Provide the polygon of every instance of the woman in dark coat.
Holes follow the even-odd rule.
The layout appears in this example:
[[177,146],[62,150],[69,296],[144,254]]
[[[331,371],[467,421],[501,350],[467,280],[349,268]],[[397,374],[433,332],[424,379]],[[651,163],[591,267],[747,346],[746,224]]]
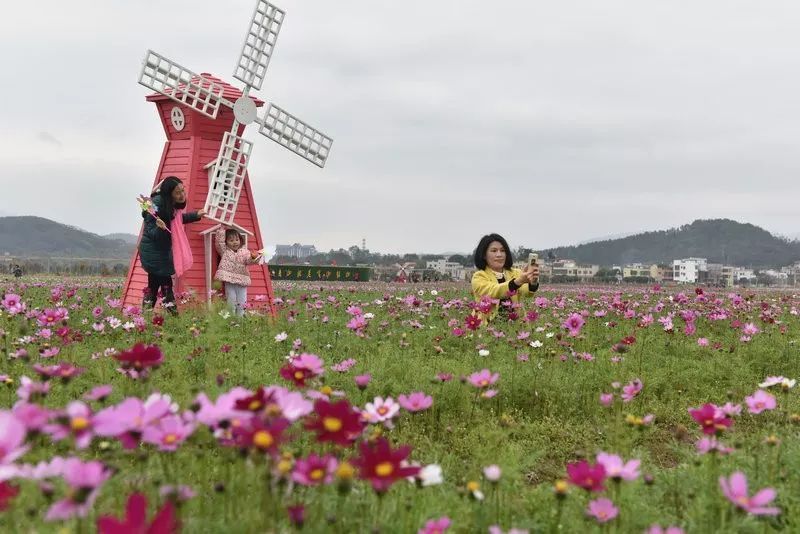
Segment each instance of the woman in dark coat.
[[186,192],[181,180],[173,176],[169,176],[156,188],[151,197],[156,213],[155,217],[146,211],[141,212],[144,219],[144,228],[139,247],[141,264],[148,275],[148,286],[144,296],[143,307],[153,307],[161,290],[162,305],[175,314],[173,283],[172,276],[176,274],[173,258],[173,236],[169,229],[181,225],[175,221],[176,209],[181,215],[181,223],[187,224],[198,221],[206,214],[203,210],[186,213],[182,211],[186,205]]

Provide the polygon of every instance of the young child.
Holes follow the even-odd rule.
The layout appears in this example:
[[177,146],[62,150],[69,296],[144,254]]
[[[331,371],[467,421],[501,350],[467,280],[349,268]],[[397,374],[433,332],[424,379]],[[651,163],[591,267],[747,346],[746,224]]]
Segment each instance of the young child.
[[247,287],[252,283],[246,267],[256,262],[258,254],[241,247],[244,240],[237,230],[230,228],[219,228],[215,234],[215,243],[217,251],[221,257],[214,279],[225,283],[225,292],[228,304],[238,317],[244,316],[244,307],[247,301]]

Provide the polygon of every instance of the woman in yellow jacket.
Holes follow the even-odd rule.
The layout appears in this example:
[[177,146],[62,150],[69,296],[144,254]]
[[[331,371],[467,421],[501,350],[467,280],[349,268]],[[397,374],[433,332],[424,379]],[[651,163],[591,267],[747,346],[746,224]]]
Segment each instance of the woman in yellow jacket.
[[[489,321],[495,318],[498,314],[505,315],[510,309],[510,304],[519,302],[520,297],[532,294],[538,289],[539,269],[537,265],[529,265],[523,270],[512,267],[513,261],[512,253],[505,239],[499,235],[494,233],[485,236],[481,239],[475,251],[474,260],[477,269],[472,278],[472,291],[476,301],[485,303],[476,313],[482,320]],[[499,299],[499,304],[493,304],[489,308],[486,304],[486,297],[493,299]]]

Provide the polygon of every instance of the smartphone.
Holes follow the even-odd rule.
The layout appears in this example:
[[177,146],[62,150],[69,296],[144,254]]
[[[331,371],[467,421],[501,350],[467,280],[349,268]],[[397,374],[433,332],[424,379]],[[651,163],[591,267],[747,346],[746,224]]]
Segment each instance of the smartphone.
[[538,263],[538,254],[536,253],[530,253],[528,259],[530,265],[537,265]]

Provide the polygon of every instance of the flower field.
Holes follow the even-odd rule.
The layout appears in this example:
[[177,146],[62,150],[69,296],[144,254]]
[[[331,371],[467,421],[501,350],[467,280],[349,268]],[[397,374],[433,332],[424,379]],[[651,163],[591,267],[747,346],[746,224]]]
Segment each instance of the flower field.
[[86,279],[0,281],[0,346],[4,351],[0,373],[0,532],[168,533],[173,532],[489,533],[554,532],[800,532],[800,401],[794,379],[800,375],[800,294],[685,287],[551,287],[489,324],[482,324],[472,312],[492,303],[473,303],[466,284],[411,285],[314,283],[275,286],[279,317],[272,320],[255,312],[240,320],[222,309],[185,304],[178,316],[120,306],[120,283]]

